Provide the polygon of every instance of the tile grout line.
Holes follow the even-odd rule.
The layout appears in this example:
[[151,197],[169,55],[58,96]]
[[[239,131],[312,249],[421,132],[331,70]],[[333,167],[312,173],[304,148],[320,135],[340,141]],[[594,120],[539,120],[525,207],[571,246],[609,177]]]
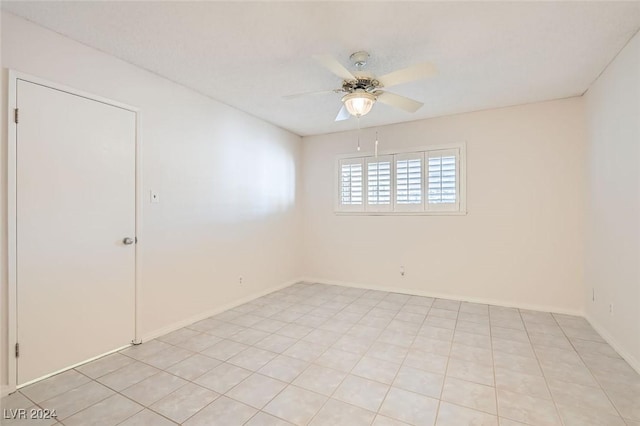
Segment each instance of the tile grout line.
[[[333,391],[328,397],[326,401],[324,402],[320,408],[309,421],[307,424],[310,424],[320,412],[328,402],[328,401],[332,399],[333,396],[343,383],[357,365],[364,355],[361,355],[360,358],[356,364],[348,371],[350,372],[346,372],[345,376],[336,387]],[[367,314],[369,313],[383,301],[379,300],[375,305],[371,306],[369,310],[368,309]],[[371,424],[374,422],[377,415],[377,411],[373,413],[374,415]],[[373,344],[374,343],[370,343],[365,352],[366,353],[370,349]],[[337,400],[348,404],[353,406],[357,408],[362,408],[346,402],[341,400]],[[376,339],[381,335],[384,330],[382,330],[376,335]],[[353,327],[353,326],[349,328],[350,331]],[[333,346],[330,346],[327,350],[328,350]],[[366,314],[365,313],[362,317],[366,316]],[[343,335],[343,337],[348,333],[348,332]],[[381,405],[384,400],[383,398],[383,401],[379,404]],[[362,299],[362,296],[358,297]],[[322,353],[326,353],[326,351]],[[327,367],[325,368],[329,368],[331,367]],[[365,293],[362,294],[366,294],[366,291]]]
[[[498,426],[501,424],[500,418],[500,412],[498,402],[498,390],[496,374],[495,358],[494,354],[493,341],[493,332],[491,324],[491,310],[488,306],[489,329],[491,346],[491,352],[493,372],[494,384],[494,393],[496,408],[496,414],[497,422]],[[519,316],[522,322],[520,315]]]
[[[270,413],[263,411],[264,408],[279,395],[289,386],[293,386],[293,380],[295,380],[299,375],[295,377],[294,377],[291,382],[288,383],[283,381],[285,385],[282,390],[277,393],[266,403],[260,408],[256,410],[258,411],[245,422],[242,424],[246,424],[259,414],[262,413],[269,415],[287,422],[286,420],[278,417]],[[234,389],[254,375],[256,374],[260,374],[259,371],[255,371],[249,376],[231,388],[228,392]],[[298,343],[299,342],[311,332],[310,332],[299,338],[298,337],[297,342],[290,346],[290,347]],[[284,354],[288,348],[281,353],[275,355],[277,356],[272,359],[274,359],[278,356]],[[277,332],[278,331],[287,326],[283,326],[277,330],[272,333],[272,334],[276,334]],[[286,324],[291,325],[295,323],[289,322]],[[265,377],[269,377],[275,380],[279,380],[273,378],[269,376],[265,376]],[[309,366],[302,372],[300,373],[301,375]],[[231,399],[235,401],[235,399],[231,398]],[[269,363],[270,361],[265,364],[265,365]],[[322,324],[327,321],[324,321]],[[254,346],[249,346],[252,347],[256,347]],[[226,397],[226,392],[225,391],[225,395]],[[227,396],[229,399],[230,397]],[[247,405],[249,404],[244,404]],[[251,407],[254,408],[256,407]]]
[[[311,366],[312,362],[308,362],[309,366],[307,366],[304,370],[294,377],[293,377],[289,383],[282,381],[285,383],[285,387],[271,398],[262,408],[258,409],[258,410],[252,417],[247,420],[244,424],[248,423],[253,417],[257,416],[261,412],[274,417],[282,420],[286,422],[288,422],[288,420],[279,417],[273,414],[267,412],[262,410],[266,407],[266,406],[280,395],[286,389],[290,386],[294,386],[293,381],[302,374]],[[245,379],[236,385],[231,388],[228,392],[238,386],[247,379],[252,376],[250,376]],[[301,338],[297,339],[297,343],[301,341],[302,341],[304,340],[302,339],[312,332],[310,332]],[[320,324],[319,325],[319,326],[324,324],[332,318],[333,316],[332,317],[328,317],[325,321]],[[276,354],[276,357],[281,355],[285,356],[284,353],[288,348],[287,348],[279,354]],[[287,326],[283,326],[275,332],[271,333],[273,334],[277,334],[278,333],[276,332]],[[290,322],[285,321],[283,322],[287,322],[288,325],[294,324],[296,323]],[[258,371],[253,372],[252,375],[255,374],[260,374],[258,369]],[[315,331],[319,328],[315,327],[314,329]],[[324,303],[319,306],[317,307],[320,307],[325,304]],[[313,311],[313,310],[306,313],[308,314]],[[244,404],[243,402],[239,401],[237,402],[239,402]],[[341,310],[337,311],[341,313]],[[330,345],[327,349],[327,351],[330,347]],[[235,401],[235,399],[231,398],[231,399]],[[272,318],[270,317],[272,316],[268,317],[266,318]],[[274,314],[272,315],[276,315],[278,314]],[[255,346],[251,346],[249,347],[253,347]],[[326,350],[322,353],[326,352]],[[269,377],[271,376],[267,376],[265,377]],[[310,390],[304,389],[308,391]],[[197,413],[193,415],[195,416]],[[263,339],[259,340],[262,341]],[[226,391],[225,394],[223,395],[226,395]],[[290,347],[294,345],[289,346]],[[307,314],[302,314],[305,315]],[[317,356],[316,359],[318,358]]]
[[558,321],[554,314],[552,313],[554,320],[573,349],[577,355],[583,363],[593,378],[598,385],[600,390],[603,392],[614,409],[615,409],[619,416],[625,424],[627,423],[625,419],[622,415],[618,408],[600,382],[597,377],[593,374],[592,370],[589,366],[584,360],[583,356],[577,349],[574,344],[566,333],[562,325]]
[[[537,364],[543,376],[547,390],[548,391],[555,409],[555,412],[559,420],[561,425],[564,425],[565,423],[560,413],[559,409],[549,385],[548,379],[541,362],[536,351],[535,352],[535,347],[531,339],[529,332],[529,327],[527,327],[527,322],[522,318],[525,329],[525,332],[534,351],[536,358]],[[517,309],[521,317],[522,317],[522,309]]]
[[[444,374],[443,382],[442,387],[438,401],[436,413],[434,420],[434,425],[437,424],[438,416],[440,412],[440,407],[442,402],[442,398],[444,394],[444,387],[446,382],[449,365],[451,358],[451,353],[453,349],[453,345],[455,338],[457,323],[459,316],[459,307],[456,314],[456,318],[451,341],[449,348]],[[429,312],[432,310],[430,308]]]
[[[221,396],[225,396],[225,397],[237,402],[255,409],[255,408],[241,401],[238,401],[228,396],[227,393],[235,388],[252,376],[256,374],[260,374],[258,370],[254,371],[246,369],[252,373],[250,375],[235,385],[230,389],[223,393],[219,393],[215,391],[218,395],[212,402],[206,405],[186,419],[185,419],[183,423],[187,421],[195,416],[210,405],[217,401]],[[292,382],[287,383],[283,381],[285,383],[285,387],[279,392],[275,395],[261,408],[257,409],[256,413],[247,420],[245,424],[250,421],[253,417],[257,416],[261,412],[269,415],[273,415],[262,410],[274,399],[281,393],[290,385],[293,385]],[[228,338],[243,331],[251,328],[251,326],[246,327],[233,323],[223,320],[218,320],[220,321],[229,324],[237,325],[244,328],[241,330],[236,331],[238,332],[233,333],[225,338],[222,338],[221,342],[225,340],[234,341]],[[292,322],[282,321],[287,323],[287,325],[281,327],[274,332],[271,333],[267,336],[265,336],[265,339],[268,337],[275,334],[280,330],[288,325],[296,324]],[[275,354],[276,355],[273,359],[277,358],[278,356],[283,355],[288,348],[280,353],[276,353],[260,348],[256,349],[261,349]],[[222,363],[218,365],[227,364],[234,365],[236,364],[228,363],[227,361],[237,355],[236,353],[226,360],[220,362]],[[207,374],[214,369],[218,367],[217,366],[211,369],[206,372],[195,378],[196,379],[203,376]],[[237,353],[241,353],[250,348],[257,348],[253,345],[246,345],[249,347]],[[242,315],[247,314],[261,308],[258,308],[251,311],[242,313]],[[262,317],[266,319],[271,319],[272,315],[276,315],[275,313],[268,317]],[[302,341],[302,338],[298,338],[296,343]],[[330,319],[332,317],[328,317],[322,324]],[[194,382],[192,384],[202,387],[202,386]],[[260,341],[265,340],[260,338],[260,340],[253,343],[257,343]],[[213,359],[219,361],[221,360],[211,357]],[[209,318],[215,318],[215,315]],[[236,366],[240,368],[244,368],[245,367]],[[211,389],[204,387],[205,389],[211,390]],[[205,332],[202,334],[210,334]],[[253,314],[257,316],[262,316],[260,315]],[[232,311],[236,308],[229,310]],[[295,380],[295,376],[292,380]],[[220,343],[219,341],[215,344]],[[203,351],[207,349],[206,347]],[[202,356],[207,356],[206,354]],[[268,377],[273,378],[269,376],[264,377]],[[280,419],[285,421],[285,419]],[[277,416],[273,416],[277,418]],[[307,335],[310,333],[310,331]],[[229,311],[224,311],[227,312]],[[307,314],[302,314],[305,315]],[[277,320],[280,321],[282,320]],[[283,335],[278,335],[281,336]],[[218,337],[220,336],[215,336]],[[286,337],[288,336],[283,336]],[[197,352],[200,353],[202,352]]]
[[[306,361],[309,365],[301,372],[297,375],[288,383],[285,382],[286,386],[279,392],[275,395],[260,409],[259,409],[257,413],[248,420],[245,424],[251,420],[251,418],[255,417],[258,413],[262,412],[266,414],[271,415],[277,418],[280,418],[272,414],[264,411],[263,412],[263,408],[267,406],[270,402],[277,398],[277,396],[281,394],[288,386],[292,386],[299,387],[293,383],[297,378],[314,365],[313,362],[319,358],[330,349],[332,348],[333,344],[328,346],[326,350],[324,351],[312,361]],[[331,398],[331,396],[327,397],[326,395],[304,388],[300,387],[301,389],[314,393],[323,397],[327,398],[327,400],[314,415],[309,421],[308,423],[310,423],[317,415]],[[336,315],[341,312],[349,306],[350,306],[354,303],[353,302],[348,304],[340,310],[335,313],[332,317],[328,317],[323,323],[319,324],[319,326],[324,324],[330,320]],[[303,341],[302,339],[312,332],[308,332],[304,337],[298,339],[298,342]],[[342,374],[342,371],[336,370],[330,367],[319,366],[321,367],[333,369],[334,371],[338,371]],[[367,313],[371,311],[374,307],[372,305],[367,311]],[[350,330],[357,324],[357,322],[352,325],[349,329]],[[337,389],[340,385],[338,385],[332,394],[333,395]],[[279,355],[283,355],[284,353],[288,348],[287,348]],[[345,332],[341,338],[345,336],[348,332],[349,331]],[[257,371],[252,374],[261,374]],[[242,381],[235,386],[234,387],[234,388],[242,383]],[[359,407],[349,404],[357,408],[359,408]],[[348,290],[344,290],[342,293],[343,293]],[[363,314],[362,317],[366,315],[367,314]],[[320,328],[314,328],[317,330]],[[296,324],[294,323],[288,323],[291,324]],[[354,299],[357,300],[358,298]],[[293,346],[292,344],[290,347]],[[327,331],[329,330],[324,330]],[[348,372],[347,375],[349,374]]]
[[[390,383],[388,388],[376,412],[372,424],[378,415],[384,416],[384,414],[381,414],[380,411],[392,388],[396,380],[399,373],[403,366],[409,351],[410,351],[416,337],[414,337],[409,348],[402,361],[399,365],[399,367]],[[422,321],[418,330],[423,326],[426,321],[428,314],[431,310],[433,303],[436,299],[432,299],[428,309],[424,316]],[[404,307],[407,303],[401,305]],[[416,332],[416,336],[418,335]],[[434,423],[435,425],[435,418]]]

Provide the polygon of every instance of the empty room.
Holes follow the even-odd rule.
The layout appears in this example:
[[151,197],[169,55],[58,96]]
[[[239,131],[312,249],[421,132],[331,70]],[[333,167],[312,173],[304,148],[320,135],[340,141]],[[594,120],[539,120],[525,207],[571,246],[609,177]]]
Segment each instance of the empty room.
[[640,2],[595,1],[589,2],[205,1],[1,1],[0,286],[0,425],[17,425],[430,426],[640,426]]

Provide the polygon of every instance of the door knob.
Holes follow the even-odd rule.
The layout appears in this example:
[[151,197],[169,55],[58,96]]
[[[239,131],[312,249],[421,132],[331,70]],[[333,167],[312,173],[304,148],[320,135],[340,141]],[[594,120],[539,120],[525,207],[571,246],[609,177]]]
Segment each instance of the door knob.
[[134,239],[127,237],[123,239],[123,243],[126,245],[130,245],[134,243]]

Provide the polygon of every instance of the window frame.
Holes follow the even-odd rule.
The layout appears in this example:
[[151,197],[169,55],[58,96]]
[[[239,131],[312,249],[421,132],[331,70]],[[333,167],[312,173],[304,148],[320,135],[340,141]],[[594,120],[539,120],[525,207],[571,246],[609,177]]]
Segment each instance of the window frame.
[[[463,215],[467,215],[466,200],[466,141],[448,144],[432,145],[401,149],[379,151],[377,159],[373,152],[365,152],[337,155],[335,163],[334,200],[334,215],[367,215],[376,216],[397,215],[416,216]],[[436,157],[437,151],[441,154],[457,153],[456,158],[457,175],[456,188],[456,203],[428,203],[428,157]],[[397,210],[396,195],[396,160],[410,156],[413,154],[422,154],[422,201],[420,209],[415,209],[413,205],[400,204],[401,208]],[[391,206],[368,205],[368,162],[375,162],[389,157],[391,161]],[[362,163],[363,177],[363,201],[362,206],[340,205],[341,175],[341,166],[344,161],[357,162],[359,159]]]

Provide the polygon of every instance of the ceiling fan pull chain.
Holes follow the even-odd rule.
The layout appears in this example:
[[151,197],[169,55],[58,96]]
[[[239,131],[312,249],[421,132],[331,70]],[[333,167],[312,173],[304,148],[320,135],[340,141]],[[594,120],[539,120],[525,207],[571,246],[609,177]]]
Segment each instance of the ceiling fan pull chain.
[[358,129],[357,147],[357,148],[358,153],[361,149],[360,144],[360,136],[361,132],[360,123],[360,116],[357,117]]
[[375,158],[379,157],[378,156],[378,132],[376,131],[375,147],[374,148]]

